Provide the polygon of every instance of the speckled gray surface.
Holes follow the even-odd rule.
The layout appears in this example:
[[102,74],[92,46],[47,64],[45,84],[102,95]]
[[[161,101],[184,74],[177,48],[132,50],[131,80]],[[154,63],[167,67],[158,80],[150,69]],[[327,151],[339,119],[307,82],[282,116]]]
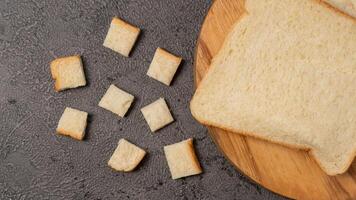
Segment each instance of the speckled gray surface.
[[[219,152],[207,134],[207,130],[193,119],[188,108],[188,103],[193,93],[193,57],[195,45],[201,24],[211,2],[206,0],[124,0],[120,1],[106,0],[48,0],[44,1],[30,0],[0,0],[0,199],[278,199],[282,198],[251,182],[232,167]],[[197,153],[204,170],[203,174],[178,180],[171,180],[162,147],[194,136]],[[80,53],[83,58],[88,85],[82,88],[69,90],[59,93],[54,92],[48,63],[56,57]],[[112,16],[119,16],[143,30],[130,58],[125,58],[102,46]],[[185,58],[170,88],[149,78],[145,74],[156,47],[162,47]],[[135,173],[117,173],[108,168],[106,163],[116,146],[119,138],[126,138],[149,152]],[[67,105],[90,113],[89,123],[85,140],[81,142],[54,134],[55,128],[62,112]],[[99,100],[111,82],[135,95],[137,100],[125,119],[121,119],[97,106]],[[177,121],[152,135],[140,112],[140,108],[160,97],[165,97]]]

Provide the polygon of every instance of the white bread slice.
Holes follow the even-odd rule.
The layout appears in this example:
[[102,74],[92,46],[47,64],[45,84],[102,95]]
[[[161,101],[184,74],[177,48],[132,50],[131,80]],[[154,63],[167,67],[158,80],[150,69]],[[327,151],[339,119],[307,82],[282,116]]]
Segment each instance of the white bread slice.
[[103,46],[104,46],[111,49],[116,52],[126,57],[129,57],[130,52],[134,45],[137,39],[140,32],[140,29],[116,17],[115,16],[112,20],[111,24],[106,37],[104,41]]
[[60,134],[72,137],[73,138],[78,140],[82,140],[84,138],[86,125],[87,125],[87,119],[88,113],[75,109],[68,107],[66,107],[59,121],[56,131]]
[[146,153],[144,150],[131,143],[124,139],[120,139],[118,143],[118,145],[110,159],[109,158],[108,164],[111,168],[116,170],[117,171],[129,172],[134,170],[144,157]]
[[356,0],[323,0],[326,2],[336,8],[342,11],[343,12],[348,14],[355,18],[356,18]]
[[152,103],[142,108],[141,111],[146,121],[149,126],[151,131],[154,132],[160,129],[174,121],[174,120],[164,99],[165,98],[159,98],[159,99]]
[[232,29],[219,53],[213,60],[209,70],[197,89],[191,102],[190,108],[193,115],[197,120],[205,124],[295,147],[308,149],[325,172],[331,176],[345,172],[351,163],[356,153],[356,27],[355,20],[345,15],[340,14],[324,4],[314,0],[263,0],[247,0],[245,5],[247,12]]
[[114,113],[123,118],[130,107],[134,99],[134,96],[128,93],[112,84],[104,95],[100,101],[98,105],[101,107]]
[[193,139],[191,138],[180,142],[165,146],[164,149],[165,154],[167,161],[172,177],[172,179],[176,179],[188,176],[195,175],[202,173],[202,168],[201,170],[200,164],[196,156],[194,149],[193,143]]
[[86,81],[84,73],[82,61],[80,55],[75,55],[77,56],[71,56],[59,58],[56,59],[51,62],[50,66],[52,77],[55,81],[55,85],[54,87],[57,92],[60,91],[67,89],[74,88],[86,85]]
[[157,49],[154,56],[147,73],[148,76],[159,81],[168,86],[169,86],[181,62],[182,58],[174,55],[166,51],[161,48],[157,48]]

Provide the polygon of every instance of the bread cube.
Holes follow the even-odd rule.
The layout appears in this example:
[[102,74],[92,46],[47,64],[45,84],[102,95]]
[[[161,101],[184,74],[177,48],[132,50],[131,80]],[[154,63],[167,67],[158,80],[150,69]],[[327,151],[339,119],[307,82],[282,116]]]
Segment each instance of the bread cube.
[[130,171],[134,170],[141,161],[145,155],[146,153],[144,150],[131,143],[124,139],[120,139],[118,143],[118,145],[113,154],[108,162],[108,165],[113,169],[117,171],[129,172]]
[[54,87],[56,91],[61,91],[66,89],[75,88],[86,85],[86,81],[81,58],[78,54],[77,56],[73,56],[58,58],[51,62],[50,66],[52,77],[55,81],[55,85]]
[[109,30],[105,39],[103,45],[104,46],[111,49],[116,52],[126,57],[128,57],[130,52],[136,41],[140,32],[140,29],[127,23],[124,21],[116,17],[115,16],[112,20]]
[[124,91],[112,84],[102,98],[99,103],[99,106],[116,114],[121,117],[124,117],[126,113],[130,107],[134,99],[134,96]]
[[171,54],[168,52],[158,47],[148,70],[147,73],[148,76],[159,81],[168,86],[169,86],[181,62],[182,58],[176,56]]
[[173,144],[164,147],[164,151],[168,164],[172,177],[172,179],[176,179],[184,177],[198,174],[202,173],[202,168],[201,170],[200,164],[196,156],[193,145],[193,139],[192,138]]
[[75,109],[68,107],[67,107],[61,117],[58,124],[57,129],[56,128],[57,133],[71,137],[78,140],[82,140],[84,138],[86,125],[87,125],[87,119],[88,113]]
[[142,108],[141,111],[152,132],[154,132],[162,128],[170,123],[174,121],[174,120],[164,99],[163,98],[159,98],[159,99],[152,103]]

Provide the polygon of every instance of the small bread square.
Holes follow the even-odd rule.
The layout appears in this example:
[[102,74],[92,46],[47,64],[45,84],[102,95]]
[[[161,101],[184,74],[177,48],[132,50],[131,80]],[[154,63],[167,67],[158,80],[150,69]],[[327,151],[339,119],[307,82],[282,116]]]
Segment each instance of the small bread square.
[[67,107],[61,117],[58,124],[57,129],[56,128],[57,133],[71,137],[78,140],[82,140],[84,138],[86,125],[87,125],[87,119],[88,113],[75,109],[68,107]]
[[126,57],[128,57],[130,52],[136,41],[140,32],[140,29],[127,23],[124,21],[116,17],[115,16],[112,20],[109,30],[105,39],[103,45],[104,46],[111,49],[116,52],[117,52]]
[[141,111],[152,132],[154,132],[157,130],[162,128],[170,123],[174,121],[174,120],[164,99],[163,98],[159,98],[159,99],[152,103],[142,108]]
[[198,174],[202,173],[202,168],[201,170],[200,164],[196,156],[193,145],[193,139],[192,138],[173,144],[164,147],[164,151],[172,177],[172,179],[176,179],[184,177]]
[[73,56],[58,58],[54,60],[51,62],[50,66],[52,77],[55,81],[55,85],[54,87],[56,91],[60,91],[71,88],[74,88],[86,85],[86,81],[81,58],[78,54],[77,56]]
[[134,99],[134,96],[126,92],[112,84],[102,98],[99,103],[99,106],[116,114],[121,117],[124,117],[126,113],[130,107]]
[[181,62],[182,58],[176,56],[158,47],[148,70],[147,73],[148,76],[161,82],[168,86],[169,86]]
[[144,150],[131,143],[124,139],[120,139],[118,143],[118,145],[113,154],[108,162],[108,164],[111,168],[116,170],[119,171],[128,172],[134,170],[141,161],[145,155],[146,153]]

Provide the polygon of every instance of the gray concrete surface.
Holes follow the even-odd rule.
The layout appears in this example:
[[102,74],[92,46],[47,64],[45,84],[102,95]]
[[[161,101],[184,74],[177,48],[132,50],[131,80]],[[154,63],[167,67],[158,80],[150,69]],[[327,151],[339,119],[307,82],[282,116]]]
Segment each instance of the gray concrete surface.
[[[202,21],[211,3],[205,0],[79,0],[0,0],[0,199],[279,199],[282,198],[251,182],[232,167],[219,152],[207,134],[207,130],[193,119],[188,108],[188,103],[193,93],[193,57],[195,45]],[[203,174],[178,180],[171,180],[162,147],[194,136],[197,153],[204,170]],[[88,86],[57,93],[53,90],[53,82],[50,77],[49,62],[56,57],[81,53],[83,58]],[[142,33],[130,58],[125,58],[102,46],[111,18],[116,15],[143,29]],[[125,138],[146,149],[149,153],[134,173],[123,173],[113,172],[106,164],[120,138]],[[183,62],[170,88],[149,78],[145,74],[157,46],[162,47],[184,58]],[[56,125],[66,105],[90,112],[89,123],[85,140],[81,142],[54,134]],[[121,119],[97,106],[99,100],[112,82],[136,96],[136,101],[125,119]],[[166,98],[176,120],[174,123],[152,135],[140,112],[140,108],[160,97]]]

